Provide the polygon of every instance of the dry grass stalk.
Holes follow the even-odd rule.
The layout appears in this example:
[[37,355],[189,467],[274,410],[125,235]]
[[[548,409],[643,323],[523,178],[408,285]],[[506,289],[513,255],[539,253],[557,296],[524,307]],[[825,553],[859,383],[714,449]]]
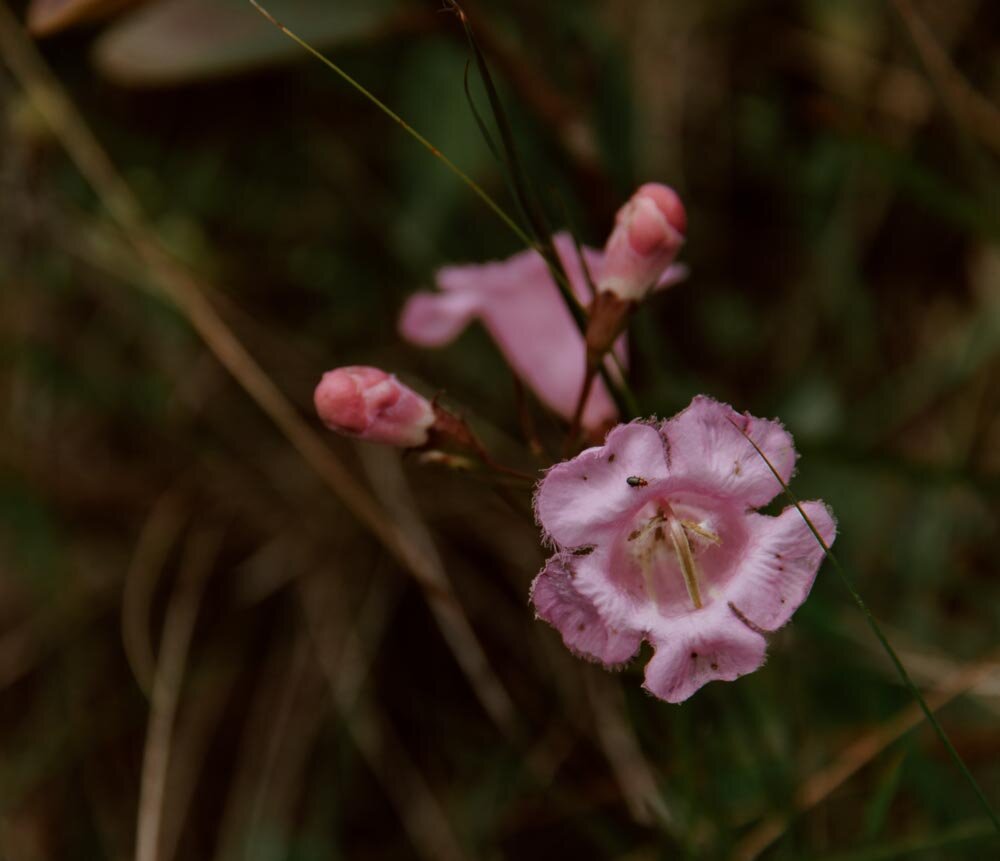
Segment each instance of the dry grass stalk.
[[625,709],[626,704],[618,680],[604,673],[588,672],[586,678],[588,695],[593,712],[597,738],[621,788],[632,817],[641,824],[648,825],[658,824],[670,832],[676,831],[675,818],[666,805],[657,786],[654,769],[646,758],[630,724]]
[[494,720],[511,739],[519,734],[516,709],[502,684],[491,668],[488,659],[460,605],[429,530],[419,511],[402,469],[398,452],[358,446],[359,455],[376,494],[382,504],[412,545],[418,547],[428,564],[427,574],[433,578],[434,590],[427,595],[429,605],[460,666],[472,684],[481,703]]
[[[733,861],[754,861],[785,832],[791,821],[791,815],[804,813],[819,804],[890,745],[923,720],[923,714],[918,704],[913,703],[902,710],[893,718],[859,737],[844,749],[833,762],[817,771],[800,784],[793,797],[792,814],[778,814],[767,817],[740,841],[732,856]],[[957,697],[975,688],[1000,672],[999,656],[995,653],[985,659],[967,665],[946,683],[927,695],[926,703],[933,712],[938,710]]]
[[906,27],[923,64],[949,110],[959,124],[970,131],[997,153],[1000,153],[1000,109],[988,98],[976,91],[956,68],[947,53],[941,48],[929,26],[918,14],[910,0],[891,0]]
[[[344,612],[335,607],[335,597],[329,584],[315,579],[300,585],[300,602],[318,662],[327,681],[333,702],[351,737],[396,810],[416,851],[428,861],[462,861],[467,857],[456,836],[447,815],[421,772],[388,722],[361,690],[373,659],[364,631],[372,628],[380,638],[383,621],[377,617],[385,610],[376,594],[375,619],[364,618],[355,626],[343,624]],[[341,638],[338,629],[347,629]]]
[[187,658],[204,582],[216,559],[222,540],[221,532],[213,528],[191,533],[187,541],[177,584],[168,604],[153,681],[151,703],[143,760],[136,838],[135,861],[157,861],[161,858],[160,847],[164,810],[165,792],[170,761],[174,726]]
[[170,551],[174,547],[182,529],[186,514],[176,493],[167,493],[161,497],[151,511],[139,535],[130,565],[126,573],[122,596],[121,613],[122,642],[127,660],[139,685],[148,696],[152,689],[156,663],[152,643],[150,614],[155,587]]
[[192,685],[183,712],[179,715],[173,741],[173,753],[165,790],[163,822],[161,827],[160,854],[161,861],[173,861],[185,832],[185,827],[209,751],[223,724],[226,709],[238,678],[239,666],[225,656],[219,659],[198,661],[205,683]]
[[451,591],[440,589],[439,567],[396,523],[349,472],[241,343],[208,299],[199,279],[168,252],[142,213],[141,205],[6,5],[0,0],[0,47],[7,65],[74,161],[163,293],[180,309],[211,351],[340,500],[386,547],[421,586],[432,605],[454,604],[448,612],[453,624],[444,633],[464,671],[473,671],[470,680],[478,693],[487,693],[485,707],[500,728],[509,733],[513,718],[504,701],[508,698],[486,661]]
[[273,649],[258,673],[259,679],[242,736],[237,772],[232,782],[221,824],[216,857],[222,859],[258,857],[254,848],[261,844],[261,823],[278,824],[285,818],[302,786],[302,772],[326,714],[324,682],[315,663],[308,638],[298,635],[288,648]]

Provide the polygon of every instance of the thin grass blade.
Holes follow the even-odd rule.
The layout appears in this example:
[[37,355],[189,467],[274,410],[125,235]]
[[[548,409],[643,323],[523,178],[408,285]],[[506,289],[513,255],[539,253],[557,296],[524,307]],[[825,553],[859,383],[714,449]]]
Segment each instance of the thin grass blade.
[[360,94],[367,99],[436,158],[464,184],[528,247],[541,251],[536,244],[501,206],[479,185],[440,150],[370,91],[343,69],[280,22],[264,7],[256,0],[247,0],[251,5],[274,26],[303,49],[326,66]]
[[803,509],[799,501],[757,443],[736,423],[732,423],[751,445],[780,484],[786,496],[795,507],[815,539],[824,550],[831,564],[853,600],[864,616],[870,628],[889,657],[903,683],[920,707],[927,721],[933,728],[958,770],[972,789],[996,831],[1000,834],[1000,818],[994,810],[989,800],[909,675],[898,655],[888,640],[867,604],[863,599],[853,582]]
[[538,203],[520,159],[510,124],[484,55],[475,36],[468,18],[461,6],[456,0],[448,0],[448,4],[462,23],[469,46],[476,63],[500,136],[503,148],[504,162],[508,170],[519,205],[526,215],[536,242],[547,262],[562,296],[582,332],[586,326],[586,314],[570,288],[569,278],[552,242],[552,229]]

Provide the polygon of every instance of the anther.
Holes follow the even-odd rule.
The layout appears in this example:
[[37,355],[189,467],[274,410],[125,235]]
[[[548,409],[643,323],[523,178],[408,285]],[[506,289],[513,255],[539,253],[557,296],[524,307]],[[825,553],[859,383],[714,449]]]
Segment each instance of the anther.
[[717,534],[706,529],[696,522],[689,520],[682,520],[681,524],[685,529],[698,535],[714,544],[721,544],[721,539]]

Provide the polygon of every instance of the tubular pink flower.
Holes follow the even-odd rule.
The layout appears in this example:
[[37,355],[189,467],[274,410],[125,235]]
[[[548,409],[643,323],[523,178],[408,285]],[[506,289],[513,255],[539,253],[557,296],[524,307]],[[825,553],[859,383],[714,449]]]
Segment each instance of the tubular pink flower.
[[428,432],[435,421],[435,412],[431,403],[391,375],[377,368],[364,366],[348,366],[326,372],[315,390],[314,401],[318,415],[327,427],[342,434],[369,441],[408,448],[424,445],[428,440]]
[[[420,292],[410,298],[403,310],[398,327],[406,340],[423,347],[440,347],[454,340],[472,320],[480,319],[517,375],[549,408],[566,419],[572,419],[585,374],[585,343],[540,254],[527,250],[500,262],[445,267],[437,273],[438,292]],[[585,305],[591,300],[586,278],[570,234],[557,233],[552,240],[567,272],[576,298]],[[596,381],[582,416],[583,425],[591,430],[615,420],[617,411],[603,382]],[[602,253],[585,247],[583,253],[588,269],[595,278],[603,263]],[[674,266],[662,279],[663,287],[682,279],[685,270]],[[624,336],[615,343],[615,352],[623,362],[627,354]]]
[[640,187],[633,196],[617,213],[614,228],[606,244],[604,263],[597,281],[598,291],[610,293],[627,302],[641,301],[660,280],[673,262],[683,243],[686,229],[686,213],[678,195],[667,185],[648,183]]
[[[557,551],[533,582],[532,599],[537,615],[555,627],[573,652],[611,667],[632,659],[644,639],[656,650],[645,671],[645,688],[662,700],[681,703],[710,680],[733,680],[760,667],[765,659],[765,634],[783,626],[808,595],[824,554],[799,512],[791,506],[775,518],[755,512],[782,491],[781,485],[742,433],[749,435],[787,483],[797,460],[791,437],[778,422],[754,418],[701,395],[676,417],[661,423],[632,422],[612,429],[605,442],[551,468],[538,486],[535,502],[536,518]],[[802,507],[829,547],[837,530],[831,512],[821,501],[802,502]]]

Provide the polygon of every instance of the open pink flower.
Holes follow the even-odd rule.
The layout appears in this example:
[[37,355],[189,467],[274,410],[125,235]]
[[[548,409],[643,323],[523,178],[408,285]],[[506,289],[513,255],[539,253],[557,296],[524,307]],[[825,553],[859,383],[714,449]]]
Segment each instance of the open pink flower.
[[326,372],[314,392],[315,407],[320,418],[330,429],[346,435],[374,442],[403,447],[415,447],[423,445],[428,441],[430,428],[435,424],[435,412],[431,403],[391,375],[378,368],[363,366],[348,366]]
[[[435,277],[440,293],[422,292],[410,297],[401,314],[400,329],[403,338],[422,347],[437,347],[452,342],[473,319],[480,319],[517,375],[551,409],[568,420],[572,418],[585,375],[585,347],[583,339],[553,280],[544,259],[535,251],[523,251],[502,262],[444,267]],[[552,240],[567,272],[576,299],[587,305],[591,297],[579,258],[570,234],[557,233]],[[586,428],[598,428],[616,419],[617,410],[603,382],[596,381],[581,419]],[[601,253],[589,248],[582,249],[588,269],[595,278],[604,262]],[[663,287],[685,277],[679,266],[668,272],[662,280]],[[615,351],[623,361],[627,351],[624,337],[616,342]]]
[[602,292],[608,292],[627,302],[641,301],[657,284],[673,262],[683,243],[687,225],[685,209],[678,195],[670,187],[657,183],[645,183],[617,213],[614,228],[606,244],[603,266],[597,277],[597,289]]
[[[789,506],[776,518],[755,512],[781,492],[781,485],[741,432],[748,433],[787,483],[797,458],[791,437],[778,422],[754,418],[701,395],[676,417],[659,424],[636,422],[615,427],[604,443],[550,469],[539,485],[535,502],[537,519],[556,550],[532,585],[532,600],[538,616],[555,626],[572,652],[612,667],[632,659],[645,638],[656,651],[645,670],[645,688],[665,701],[681,702],[711,680],[733,680],[760,667],[765,659],[765,634],[784,625],[808,595],[824,553],[797,510]],[[821,501],[801,504],[828,546],[837,532],[831,513]]]

